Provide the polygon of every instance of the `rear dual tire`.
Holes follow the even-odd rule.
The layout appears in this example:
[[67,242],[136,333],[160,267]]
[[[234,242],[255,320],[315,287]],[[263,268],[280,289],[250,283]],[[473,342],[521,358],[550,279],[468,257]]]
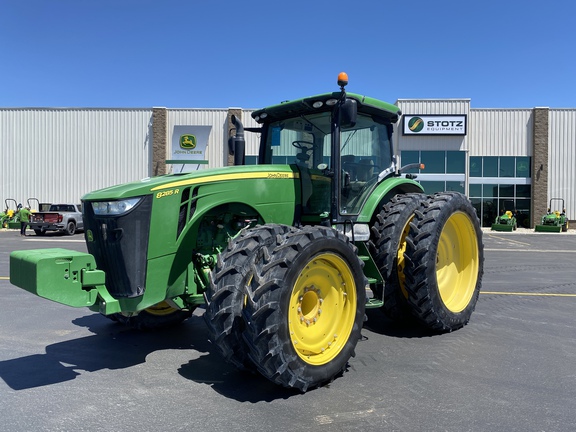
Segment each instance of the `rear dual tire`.
[[453,192],[445,192],[429,196],[418,194],[396,195],[376,217],[372,227],[370,247],[377,265],[385,280],[383,313],[396,322],[416,321],[432,331],[441,332],[456,330],[468,322],[477,302],[483,271],[483,249],[481,227],[474,208],[464,195]]
[[[408,295],[405,286],[404,268],[405,264],[404,253],[406,249],[406,239],[410,231],[410,223],[413,219],[415,213],[427,198],[425,194],[412,193],[410,194],[400,194],[393,197],[376,216],[371,228],[371,234],[369,247],[380,272],[384,279],[383,295],[384,303],[381,309],[387,317],[394,321],[401,322],[409,321],[412,317],[407,299]],[[382,298],[382,290],[376,294]]]
[[460,328],[468,323],[477,302],[482,280],[484,259],[481,227],[474,208],[464,195],[453,192],[436,193],[427,200],[422,202],[422,207],[415,212],[410,231],[406,239],[405,266],[406,289],[412,314],[426,327],[438,332],[449,332]]

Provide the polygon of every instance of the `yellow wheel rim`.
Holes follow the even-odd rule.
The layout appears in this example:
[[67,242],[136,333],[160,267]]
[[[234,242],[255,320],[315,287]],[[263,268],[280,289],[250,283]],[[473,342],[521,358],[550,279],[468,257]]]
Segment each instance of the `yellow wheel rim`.
[[164,316],[169,315],[179,310],[172,307],[165,301],[164,301],[144,310],[151,315],[162,316]]
[[398,246],[397,255],[397,274],[400,287],[403,294],[405,298],[408,298],[408,294],[405,288],[405,282],[404,267],[405,263],[404,254],[406,250],[406,238],[410,230],[410,223],[414,216],[412,216],[407,222],[403,228],[399,242]]
[[478,242],[474,227],[468,215],[462,212],[457,212],[450,216],[443,229],[439,241],[436,262],[436,275],[440,296],[447,309],[454,313],[462,312],[468,305],[475,291],[478,276],[479,262]]
[[288,316],[290,337],[294,348],[300,358],[312,365],[323,365],[328,363],[340,353],[346,344],[352,331],[355,319],[357,305],[356,288],[354,279],[348,264],[340,257],[331,253],[324,253],[310,260],[299,275],[293,288],[290,299]]

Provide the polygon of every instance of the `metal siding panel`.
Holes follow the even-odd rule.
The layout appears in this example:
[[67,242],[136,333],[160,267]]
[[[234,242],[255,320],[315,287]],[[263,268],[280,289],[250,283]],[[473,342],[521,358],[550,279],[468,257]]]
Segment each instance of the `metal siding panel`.
[[[261,134],[257,133],[247,132],[245,133],[246,147],[246,155],[254,156],[258,156],[259,152]],[[243,117],[244,127],[248,127],[257,128],[261,126],[253,119],[251,115],[256,110],[243,110]]]
[[468,137],[470,156],[532,156],[532,109],[471,109],[469,114]]
[[468,114],[470,105],[470,99],[398,99],[396,104],[404,114],[444,114],[448,115],[455,114]]
[[452,151],[466,150],[466,136],[433,136],[429,135],[415,136],[408,136],[402,135],[401,131],[397,128],[396,134],[397,145],[400,151],[414,150],[437,151],[447,150]]
[[0,184],[0,199],[12,198],[24,204],[28,198],[37,198],[43,202],[79,202],[82,195],[92,190],[147,177],[149,170],[149,127],[152,111],[139,109],[47,109],[23,108],[0,110],[0,137],[2,155],[0,164],[3,180]]
[[553,198],[563,198],[565,201],[567,217],[571,220],[576,220],[576,178],[575,174],[576,160],[576,109],[550,109],[549,114],[549,137],[548,170],[548,199]]

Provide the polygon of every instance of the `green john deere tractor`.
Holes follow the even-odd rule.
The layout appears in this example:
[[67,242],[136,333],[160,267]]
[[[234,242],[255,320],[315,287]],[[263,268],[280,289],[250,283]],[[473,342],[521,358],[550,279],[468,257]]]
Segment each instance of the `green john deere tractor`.
[[506,204],[511,203],[507,208],[514,208],[513,201],[505,201],[503,207],[502,211],[500,215],[496,217],[495,222],[491,226],[491,230],[496,231],[502,231],[509,232],[513,231],[517,229],[517,212],[507,209]]
[[[417,182],[402,175],[392,145],[393,127],[401,114],[398,107],[372,98],[345,92],[348,77],[342,73],[337,80],[341,90],[269,106],[251,114],[260,127],[245,129],[239,118],[232,118],[237,132],[228,144],[236,166],[150,178],[89,193],[82,198],[88,253],[52,249],[12,252],[10,261],[11,283],[42,297],[71,306],[88,307],[126,325],[147,329],[177,324],[190,316],[196,307],[204,305],[209,338],[225,359],[243,369],[256,370],[275,383],[302,391],[330,382],[345,369],[359,339],[367,308],[381,308],[387,315],[399,319],[412,319],[437,332],[448,332],[466,325],[474,309],[481,285],[484,258],[481,229],[474,208],[466,197],[454,191],[427,196]],[[244,165],[245,132],[260,134],[258,165]]]
[[[535,232],[566,232],[568,229],[568,219],[566,215],[565,207],[565,203],[563,198],[551,198],[548,209],[546,215],[543,216],[540,224],[535,226]],[[552,211],[552,201],[557,201],[561,202],[561,210],[556,210]]]

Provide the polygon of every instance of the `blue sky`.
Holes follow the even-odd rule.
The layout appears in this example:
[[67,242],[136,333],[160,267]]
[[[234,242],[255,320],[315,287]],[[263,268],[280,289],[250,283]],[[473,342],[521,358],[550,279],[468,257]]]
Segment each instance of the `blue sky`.
[[472,108],[530,108],[541,105],[556,108],[576,107],[576,0],[489,0],[442,0],[438,1],[340,0],[245,1],[211,0],[0,0],[0,107],[78,107],[259,108],[286,100],[337,90],[336,77],[341,70],[349,74],[348,90],[394,103],[399,98],[471,98]]

